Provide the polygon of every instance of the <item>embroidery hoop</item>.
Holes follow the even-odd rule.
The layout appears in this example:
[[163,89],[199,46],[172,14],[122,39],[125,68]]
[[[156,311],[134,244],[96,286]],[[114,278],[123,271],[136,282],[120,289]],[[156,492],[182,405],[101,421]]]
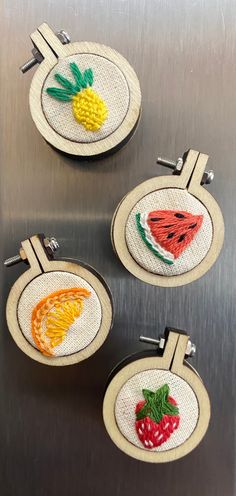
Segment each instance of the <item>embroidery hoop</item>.
[[[19,277],[12,287],[9,294],[6,307],[6,317],[9,330],[14,340],[20,349],[31,358],[41,363],[54,366],[63,366],[77,363],[87,358],[92,355],[101,347],[107,336],[112,326],[113,314],[112,297],[110,291],[101,275],[87,265],[68,261],[61,261],[50,258],[42,242],[45,236],[36,235],[20,243],[22,246],[20,252],[22,259],[28,263],[30,267],[24,274]],[[100,302],[102,314],[100,327],[97,333],[89,345],[77,352],[70,355],[53,357],[47,357],[29,343],[23,333],[20,327],[17,313],[18,303],[24,290],[28,284],[41,274],[61,271],[76,275],[82,278],[92,286]]]
[[[205,190],[201,184],[207,161],[209,157],[206,155],[190,149],[187,153],[182,169],[179,175],[156,177],[143,182],[126,195],[121,201],[117,207],[114,214],[111,225],[111,238],[114,251],[128,271],[138,278],[147,283],[158,286],[169,287],[179,286],[190,283],[204,275],[211,267],[218,257],[223,244],[224,234],[224,223],[221,211],[215,199]],[[187,191],[202,203],[207,210],[212,221],[213,235],[210,248],[206,255],[200,263],[187,272],[177,275],[168,276],[156,274],[149,272],[139,265],[132,256],[128,248],[126,240],[126,223],[131,211],[134,207],[142,198],[150,193],[167,188],[173,188]]]
[[[30,37],[34,45],[43,58],[32,80],[29,96],[30,109],[33,120],[40,133],[51,145],[63,152],[83,158],[89,157],[102,156],[107,153],[118,149],[128,141],[134,133],[139,121],[141,110],[141,95],[139,82],[135,72],[126,59],[117,52],[109,47],[97,43],[89,42],[79,42],[64,44],[64,46],[58,38],[47,24],[43,22]],[[123,120],[117,129],[108,136],[103,139],[89,143],[79,143],[65,138],[59,134],[51,127],[44,114],[42,102],[42,88],[46,78],[52,69],[58,62],[67,57],[81,53],[94,54],[105,58],[113,63],[121,72],[125,76],[129,91],[129,104],[127,112]]]
[[[103,419],[108,433],[112,440],[118,448],[128,455],[141,461],[156,463],[160,463],[172,461],[182,457],[191,452],[200,442],[204,436],[207,430],[210,418],[210,402],[208,394],[198,373],[186,362],[185,357],[189,341],[189,337],[180,331],[172,329],[166,329],[165,335],[166,341],[162,357],[156,355],[143,358],[138,358],[133,355],[130,359],[129,365],[120,364],[111,374],[110,380],[105,393],[103,405]],[[131,443],[121,432],[118,427],[115,415],[115,406],[118,394],[127,381],[137,374],[151,369],[165,370],[169,371],[183,379],[192,389],[198,401],[199,413],[197,425],[188,439],[182,444],[174,448],[164,451],[151,451],[140,448]]]

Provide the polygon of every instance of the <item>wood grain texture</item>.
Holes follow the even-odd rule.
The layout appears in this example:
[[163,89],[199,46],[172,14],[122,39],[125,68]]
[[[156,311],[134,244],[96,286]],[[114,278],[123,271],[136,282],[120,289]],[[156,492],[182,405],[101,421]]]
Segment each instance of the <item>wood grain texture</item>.
[[[138,123],[141,110],[141,95],[139,82],[134,70],[125,58],[111,48],[99,44],[88,42],[78,42],[62,45],[47,24],[43,23],[31,36],[33,42],[44,58],[43,62],[38,66],[31,85],[29,98],[32,117],[39,131],[46,140],[57,149],[69,154],[85,158],[97,156],[102,156],[122,146],[133,133]],[[42,88],[46,78],[57,62],[66,57],[81,53],[86,53],[95,55],[105,58],[114,64],[125,77],[129,93],[129,100],[127,112],[124,118],[116,130],[106,137],[98,141],[87,143],[78,143],[68,139],[57,133],[51,126],[46,118],[42,103]],[[110,90],[115,92],[115,85],[113,81],[114,87]],[[54,53],[57,55],[58,59],[55,57]],[[43,38],[38,34],[42,34]]]
[[[133,274],[141,280],[147,283],[154,285],[168,287],[173,287],[188,284],[202,276],[209,270],[218,257],[222,247],[224,236],[224,223],[221,211],[214,198],[200,185],[205,168],[208,159],[207,155],[190,150],[184,163],[183,169],[179,176],[172,175],[172,176],[155,177],[139,185],[126,195],[124,199],[119,204],[115,211],[112,221],[111,228],[111,239],[114,250],[126,268]],[[147,195],[156,191],[165,189],[170,188],[185,189],[195,197],[201,201],[206,208],[212,221],[213,231],[213,239],[209,251],[200,263],[188,272],[178,275],[165,276],[152,273],[141,267],[132,256],[128,248],[126,236],[126,225],[131,212],[137,203]]]
[[[8,327],[12,336],[19,348],[31,358],[43,364],[54,366],[65,366],[74,364],[88,358],[96,352],[103,344],[112,326],[113,316],[112,302],[105,286],[96,275],[86,268],[70,262],[49,260],[41,243],[38,236],[34,236],[22,243],[22,247],[29,263],[30,267],[13,285],[9,294],[6,307],[6,315]],[[100,302],[101,308],[101,323],[96,335],[89,345],[77,352],[67,356],[55,357],[49,357],[44,355],[30,344],[22,333],[18,319],[17,308],[22,294],[27,285],[36,277],[42,274],[53,271],[62,271],[77,275],[90,284],[94,290]]]
[[[236,269],[235,246],[236,225],[235,208],[236,34],[236,4],[231,0],[79,0],[14,0],[2,0],[0,21],[2,40],[1,63],[1,211],[1,249],[5,257],[13,255],[20,241],[37,232],[56,235],[62,247],[59,255],[83,259],[99,270],[110,284],[114,296],[116,313],[115,324],[105,344],[92,358],[72,367],[47,367],[27,358],[16,346],[7,329],[4,315],[7,295],[11,286],[24,270],[24,265],[2,270],[4,280],[0,340],[0,484],[2,496],[63,496],[67,495],[106,496],[152,496],[155,489],[163,496],[231,496],[235,494],[235,453],[233,423],[235,415],[235,373]],[[30,55],[31,44],[29,36],[44,20],[56,29],[68,29],[73,40],[88,40],[111,46],[127,58],[139,76],[143,98],[143,113],[139,128],[130,143],[118,153],[104,160],[91,163],[80,163],[59,154],[44,141],[33,124],[28,105],[29,90],[34,70],[23,76],[18,68]],[[114,255],[109,239],[110,222],[116,206],[122,197],[142,181],[163,173],[162,168],[155,165],[156,156],[163,155],[174,159],[190,147],[210,155],[208,167],[215,170],[215,179],[208,189],[221,207],[226,225],[225,243],[218,261],[205,276],[189,285],[178,288],[157,288],[143,283],[131,276]],[[102,399],[108,373],[117,362],[129,353],[147,347],[138,343],[139,334],[156,337],[167,325],[187,330],[198,349],[196,357],[191,361],[203,378],[211,399],[212,415],[208,433],[198,448],[181,460],[163,465],[143,464],[126,456],[116,448],[107,435],[102,422]]]
[[[174,461],[190,453],[201,441],[205,434],[209,424],[210,416],[210,404],[207,392],[200,377],[194,372],[184,363],[184,359],[189,337],[186,335],[179,335],[171,331],[162,357],[143,358],[134,361],[119,371],[114,377],[107,388],[104,399],[103,408],[103,417],[106,428],[114,443],[123,451],[130,456],[142,461],[152,463],[164,463]],[[123,435],[118,426],[116,421],[115,408],[117,397],[124,385],[133,377],[141,372],[154,369],[167,370],[184,379],[194,392],[197,399],[199,410],[199,414],[196,426],[189,438],[177,447],[161,452],[156,452],[135,446]]]

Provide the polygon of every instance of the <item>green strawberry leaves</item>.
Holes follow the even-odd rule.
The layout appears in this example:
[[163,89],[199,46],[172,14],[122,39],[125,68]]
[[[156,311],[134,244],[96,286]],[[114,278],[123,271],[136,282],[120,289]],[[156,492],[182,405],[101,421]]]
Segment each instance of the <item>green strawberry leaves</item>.
[[143,395],[145,399],[145,403],[143,407],[136,413],[136,419],[140,420],[148,416],[157,423],[159,423],[164,415],[179,415],[179,410],[177,406],[172,404],[168,400],[170,390],[169,385],[165,384],[155,392],[151,391],[147,389],[143,389]]

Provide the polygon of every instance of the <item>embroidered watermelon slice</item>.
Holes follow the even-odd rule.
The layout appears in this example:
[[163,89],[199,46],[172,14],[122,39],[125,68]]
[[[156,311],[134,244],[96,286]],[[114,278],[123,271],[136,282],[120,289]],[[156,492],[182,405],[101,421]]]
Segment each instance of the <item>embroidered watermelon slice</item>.
[[172,210],[157,210],[149,213],[136,214],[136,220],[138,229],[143,240],[151,251],[158,257],[166,263],[170,265],[175,261],[190,244],[201,227],[203,220],[203,215],[194,215],[186,211]]

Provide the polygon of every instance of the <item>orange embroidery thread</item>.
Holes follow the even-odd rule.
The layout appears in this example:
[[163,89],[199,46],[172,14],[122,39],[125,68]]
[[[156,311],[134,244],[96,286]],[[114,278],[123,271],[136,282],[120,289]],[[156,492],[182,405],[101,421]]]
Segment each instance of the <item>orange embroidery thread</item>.
[[83,301],[85,297],[89,297],[91,293],[84,288],[71,288],[57,291],[44,298],[37,304],[32,313],[32,336],[37,347],[45,356],[51,356],[54,354],[53,349],[63,341],[70,327],[78,316],[79,317],[83,309]]

